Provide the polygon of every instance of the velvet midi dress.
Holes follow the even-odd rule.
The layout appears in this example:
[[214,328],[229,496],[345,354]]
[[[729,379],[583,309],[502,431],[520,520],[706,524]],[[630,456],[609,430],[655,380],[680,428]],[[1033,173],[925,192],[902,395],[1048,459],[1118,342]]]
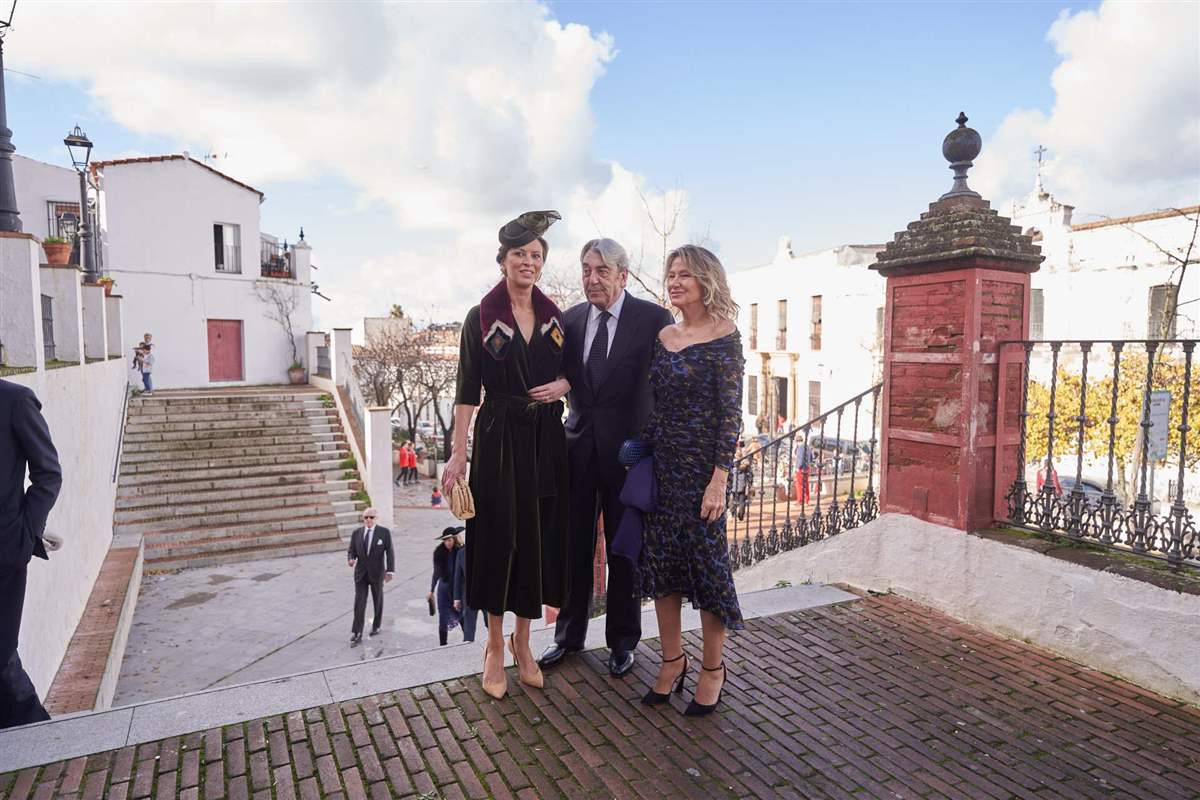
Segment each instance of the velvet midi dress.
[[562,402],[536,403],[527,396],[530,388],[553,381],[563,374],[563,338],[560,327],[535,326],[529,342],[514,325],[511,336],[499,344],[491,335],[485,347],[482,336],[480,307],[474,307],[466,315],[461,336],[456,404],[481,405],[475,420],[468,481],[475,502],[476,516],[466,522],[466,605],[494,614],[509,612],[528,619],[542,617],[543,605],[562,607],[566,597],[566,544],[568,501],[566,449]]

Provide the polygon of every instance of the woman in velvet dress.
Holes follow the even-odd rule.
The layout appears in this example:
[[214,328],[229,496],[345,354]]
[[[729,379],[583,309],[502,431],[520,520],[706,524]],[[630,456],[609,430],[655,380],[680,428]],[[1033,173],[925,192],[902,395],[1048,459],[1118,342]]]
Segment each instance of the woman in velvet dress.
[[521,683],[541,688],[544,679],[529,646],[530,620],[541,617],[543,604],[560,607],[565,600],[567,503],[566,448],[561,399],[571,387],[562,376],[564,333],[559,308],[536,287],[549,248],[542,234],[560,215],[551,211],[525,213],[500,229],[497,261],[503,278],[465,318],[461,336],[452,453],[442,476],[445,493],[466,471],[466,432],[476,408],[483,399],[475,423],[469,485],[475,502],[476,516],[466,522],[466,604],[488,614],[488,636],[482,680],[484,690],[495,698],[505,695],[503,614],[510,611],[518,617],[508,647],[516,662]]
[[711,714],[719,701],[726,674],[722,657],[726,630],[743,627],[728,554],[725,525],[727,480],[741,428],[741,390],[744,362],[740,338],[734,323],[737,314],[723,268],[716,256],[702,247],[686,245],[668,254],[664,287],[681,320],[660,331],[650,366],[650,381],[656,402],[644,437],[653,441],[654,473],[657,485],[656,510],[646,514],[641,569],[643,596],[655,599],[663,661],[654,687],[642,700],[647,706],[667,702],[670,690],[681,691],[690,668],[681,641],[681,606],[684,596],[701,612],[704,656],[694,698],[684,714],[695,715]]

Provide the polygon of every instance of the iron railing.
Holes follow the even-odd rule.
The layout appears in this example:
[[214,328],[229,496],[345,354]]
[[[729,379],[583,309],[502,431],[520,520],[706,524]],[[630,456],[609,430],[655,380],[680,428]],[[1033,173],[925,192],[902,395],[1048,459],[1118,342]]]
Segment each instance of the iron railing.
[[877,484],[879,428],[878,409],[882,384],[878,384],[782,436],[762,442],[751,440],[745,444],[742,455],[735,460],[727,486],[727,535],[731,564],[735,570],[777,554],[829,537],[876,519],[878,512]]
[[290,254],[290,250],[286,242],[282,243],[260,240],[260,251],[261,276],[267,278],[285,278],[290,279],[295,277]]
[[[1008,469],[1002,511],[1011,525],[1166,560],[1170,565],[1200,564],[1200,547],[1193,509],[1200,497],[1189,495],[1188,486],[1197,486],[1194,474],[1200,466],[1200,431],[1190,424],[1191,398],[1198,379],[1192,367],[1197,340],[1071,340],[1041,341],[1028,340],[1001,344],[1001,375],[1007,363],[1023,365],[1019,396],[1013,402],[1018,435],[1015,457],[997,458],[997,465]],[[1175,473],[1164,494],[1158,491],[1157,469]]]

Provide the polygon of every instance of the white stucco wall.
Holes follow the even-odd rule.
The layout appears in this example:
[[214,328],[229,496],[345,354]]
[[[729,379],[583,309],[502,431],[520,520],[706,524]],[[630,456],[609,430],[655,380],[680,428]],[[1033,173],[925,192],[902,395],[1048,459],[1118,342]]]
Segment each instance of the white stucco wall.
[[[764,355],[770,360],[772,376],[789,379],[788,419],[797,425],[809,421],[809,382],[821,382],[820,405],[824,411],[869,388],[876,373],[876,309],[884,304],[884,280],[867,268],[874,262],[878,246],[846,246],[793,256],[788,239],[783,238],[771,264],[735,272],[728,276],[733,297],[740,307],[738,321],[746,359],[746,376],[757,375],[760,406],[765,392],[775,391],[771,385],[764,385],[761,375]],[[822,336],[820,350],[811,350],[812,296],[821,295]],[[787,299],[787,351],[776,350],[780,299]],[[757,412],[749,410],[748,382],[743,385],[744,431],[754,432]],[[750,350],[751,304],[758,304],[757,350]]]
[[[81,273],[77,267],[44,267],[40,268],[41,294],[52,297],[53,327],[56,361],[80,361],[83,357],[83,331],[81,289]],[[41,308],[39,299],[38,323],[41,324]]]
[[81,314],[84,343],[84,353],[86,358],[106,358],[108,353],[108,331],[104,289],[100,286],[85,285],[81,287]]
[[[266,307],[255,294],[255,282],[261,281],[259,195],[227,180],[191,160],[105,165],[102,176],[108,235],[106,264],[126,302],[123,323],[125,340],[123,352],[129,354],[146,331],[155,335],[155,385],[159,388],[209,386],[207,319],[242,321],[244,381],[248,384],[284,383],[293,354],[281,325],[265,317]],[[216,272],[212,226],[216,223],[234,224],[240,227],[241,273]],[[298,297],[298,309],[293,318],[297,352],[303,361],[303,336],[311,327],[311,296],[305,274],[300,281],[269,280]]]
[[0,341],[4,342],[8,366],[35,366],[39,368],[44,365],[40,298],[41,290],[40,272],[41,246],[37,241],[18,235],[0,236]]
[[63,486],[46,528],[63,537],[65,546],[48,560],[31,560],[18,652],[42,698],[48,690],[84,608],[112,539],[112,526],[116,484],[112,479],[126,383],[125,369],[121,360],[108,361],[17,376],[9,379],[33,389],[39,398],[63,468]]
[[15,154],[12,160],[17,203],[24,231],[43,239],[49,235],[48,224],[48,202],[74,203],[78,205],[80,198],[78,173],[72,169],[49,164]]
[[879,592],[894,592],[1001,635],[1029,642],[1155,691],[1193,703],[1200,703],[1200,659],[1196,658],[1200,632],[1200,598],[1046,556],[898,514],[888,514],[864,526],[784,554],[739,571],[735,577],[739,593],[772,587],[779,581],[841,583]]

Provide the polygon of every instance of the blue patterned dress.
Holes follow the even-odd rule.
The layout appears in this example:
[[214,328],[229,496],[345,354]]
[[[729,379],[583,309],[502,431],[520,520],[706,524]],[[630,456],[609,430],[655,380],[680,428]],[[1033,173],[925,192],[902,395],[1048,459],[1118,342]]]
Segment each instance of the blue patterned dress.
[[716,465],[730,469],[742,425],[741,392],[744,363],[739,332],[672,352],[656,340],[649,376],[656,403],[644,436],[654,443],[654,468],[658,491],[656,511],[647,514],[640,568],[643,597],[658,598],[677,593],[689,599],[694,607],[720,617],[728,628],[741,629],[742,617],[734,585],[728,553],[725,517],[711,524],[700,519],[700,505]]

